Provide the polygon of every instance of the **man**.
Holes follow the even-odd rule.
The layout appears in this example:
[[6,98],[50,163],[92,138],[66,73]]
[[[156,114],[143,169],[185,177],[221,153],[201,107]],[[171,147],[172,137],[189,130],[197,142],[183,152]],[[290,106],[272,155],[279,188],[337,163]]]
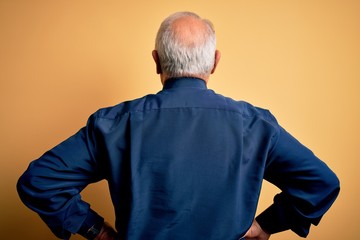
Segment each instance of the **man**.
[[[269,111],[255,107],[246,102],[236,101],[215,93],[207,88],[209,77],[215,70],[221,55],[216,49],[216,39],[212,24],[193,13],[181,12],[169,16],[161,25],[157,35],[155,49],[152,54],[164,88],[160,92],[97,111],[89,119],[87,125],[74,135],[31,163],[28,169],[20,178],[17,186],[20,197],[27,206],[36,211],[58,238],[69,238],[71,234],[78,233],[89,239],[103,240],[116,239],[187,239],[252,239],[267,240],[271,234],[290,229],[302,237],[307,236],[311,224],[317,225],[324,214],[331,206],[339,192],[339,181],[335,174],[309,150],[283,129]],[[116,216],[116,231],[80,197],[80,192],[89,184],[104,179],[108,181]],[[255,218],[256,209],[263,178],[281,189],[271,206]]]

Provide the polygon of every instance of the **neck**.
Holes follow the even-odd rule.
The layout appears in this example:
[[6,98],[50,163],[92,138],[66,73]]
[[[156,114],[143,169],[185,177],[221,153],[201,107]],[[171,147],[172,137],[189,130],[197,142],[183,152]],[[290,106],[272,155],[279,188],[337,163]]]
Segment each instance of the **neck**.
[[189,75],[181,76],[169,77],[168,75],[164,74],[160,74],[161,83],[164,85],[164,84],[168,79],[175,78],[179,78],[183,77],[184,78],[188,77],[197,78],[203,80],[207,85],[209,78],[209,76],[205,76]]

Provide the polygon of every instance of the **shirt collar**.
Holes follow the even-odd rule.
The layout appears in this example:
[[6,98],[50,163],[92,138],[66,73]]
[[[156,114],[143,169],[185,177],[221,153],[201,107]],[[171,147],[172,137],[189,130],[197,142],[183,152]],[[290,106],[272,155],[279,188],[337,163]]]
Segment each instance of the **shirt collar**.
[[166,80],[164,84],[163,89],[178,88],[192,88],[207,89],[206,82],[203,80],[199,78],[189,77],[180,77],[176,78],[171,78]]

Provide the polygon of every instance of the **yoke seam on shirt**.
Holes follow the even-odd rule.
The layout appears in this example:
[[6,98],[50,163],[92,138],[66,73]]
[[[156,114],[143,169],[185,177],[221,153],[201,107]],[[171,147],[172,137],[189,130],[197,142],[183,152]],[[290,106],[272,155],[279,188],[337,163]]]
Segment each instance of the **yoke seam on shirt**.
[[154,111],[166,110],[170,110],[189,109],[197,109],[212,110],[216,110],[238,114],[242,116],[247,118],[251,118],[252,116],[253,115],[248,115],[240,112],[238,111],[227,109],[222,108],[202,107],[167,107],[163,108],[159,108],[140,110],[132,110],[124,112],[115,116],[116,117],[97,116],[95,117],[99,119],[103,119],[114,120],[120,118],[125,115],[133,113],[142,113]]

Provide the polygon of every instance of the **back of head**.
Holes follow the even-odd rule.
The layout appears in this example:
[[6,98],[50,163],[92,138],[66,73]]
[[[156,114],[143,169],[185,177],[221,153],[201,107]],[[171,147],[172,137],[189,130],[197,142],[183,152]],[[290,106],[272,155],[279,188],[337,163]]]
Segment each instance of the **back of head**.
[[209,20],[202,19],[194,13],[188,12],[179,12],[171,15],[163,21],[157,34],[155,48],[158,53],[162,72],[170,78],[173,77],[205,77],[209,75],[214,66],[216,46],[216,41],[215,32],[212,24]]

